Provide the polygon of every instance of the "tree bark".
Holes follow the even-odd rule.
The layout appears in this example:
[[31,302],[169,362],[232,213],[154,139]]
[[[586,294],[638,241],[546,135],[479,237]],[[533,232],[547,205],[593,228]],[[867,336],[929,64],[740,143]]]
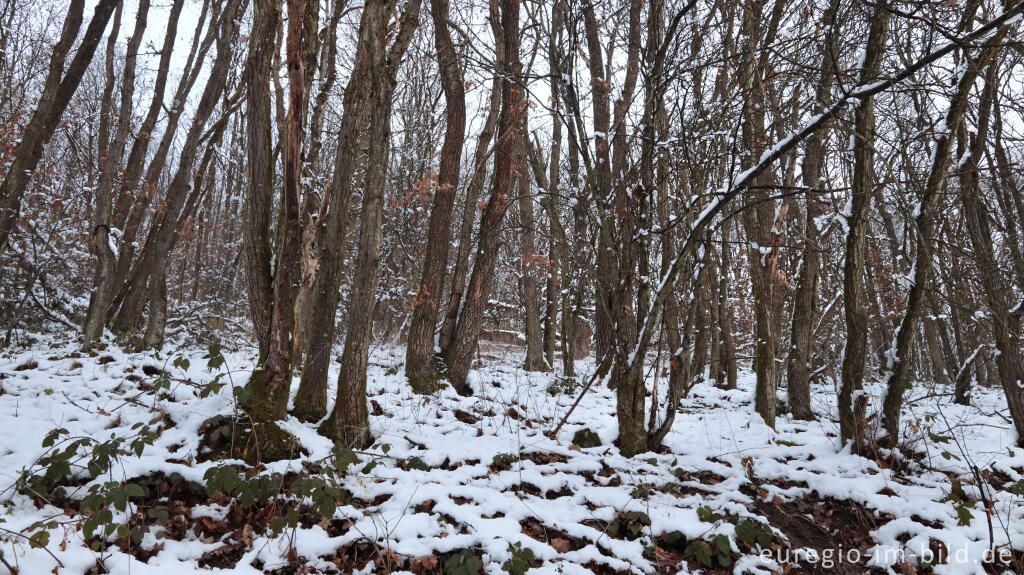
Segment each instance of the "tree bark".
[[406,374],[413,389],[420,393],[434,391],[439,376],[434,358],[435,336],[451,237],[451,219],[458,184],[465,127],[465,89],[456,51],[448,28],[449,0],[431,0],[431,11],[434,27],[435,48],[446,105],[446,128],[427,235],[423,267],[410,322],[406,358]]
[[335,164],[327,200],[329,204],[323,224],[317,275],[313,281],[312,322],[305,336],[308,341],[299,388],[296,396],[294,413],[299,419],[312,422],[322,419],[327,413],[327,382],[334,339],[340,277],[344,262],[350,200],[353,188],[353,177],[359,158],[359,135],[366,121],[366,104],[370,90],[372,58],[371,34],[368,28],[373,22],[361,18],[355,60],[343,97],[343,112],[338,131]]
[[93,231],[92,246],[97,259],[93,280],[93,289],[83,329],[83,345],[88,346],[101,338],[105,324],[106,311],[113,294],[113,286],[111,282],[116,271],[116,257],[111,245],[112,197],[115,181],[121,169],[123,156],[132,121],[135,85],[137,54],[147,23],[150,0],[140,0],[135,25],[126,47],[125,61],[122,77],[119,115],[112,145],[108,146],[94,198]]
[[262,363],[268,357],[270,341],[270,325],[273,307],[273,277],[271,269],[272,252],[271,245],[271,212],[275,187],[270,85],[273,57],[277,50],[276,42],[269,41],[279,25],[280,15],[276,0],[258,0],[254,5],[253,29],[250,35],[246,65],[246,95],[248,111],[246,125],[248,186],[245,204],[243,255],[250,318],[252,322],[259,351],[258,362]]
[[[786,383],[791,412],[795,419],[812,420],[810,377],[814,347],[813,330],[817,317],[820,255],[818,219],[821,214],[820,202],[816,197],[816,190],[823,185],[822,173],[825,154],[825,133],[819,132],[809,137],[805,145],[804,161],[801,168],[803,185],[809,189],[806,198],[805,242],[797,275],[797,286],[794,296],[792,321]],[[826,28],[825,39],[822,45],[821,56],[822,68],[815,95],[815,113],[820,113],[831,104],[831,88],[834,75],[833,62],[837,54],[837,42],[838,27],[835,20],[840,0],[831,0],[822,20],[822,27]]]
[[[965,54],[965,67],[958,81],[947,112],[935,138],[930,169],[924,192],[916,208],[917,251],[913,269],[913,280],[904,314],[887,357],[887,391],[883,404],[882,421],[889,444],[896,447],[899,439],[900,414],[903,404],[903,396],[910,387],[911,369],[911,355],[915,341],[918,337],[918,321],[925,308],[933,270],[932,252],[940,199],[951,167],[954,137],[967,110],[969,97],[980,69],[990,64],[1006,31],[1005,26],[985,44],[977,60],[973,61]],[[979,140],[986,141],[991,116],[991,96],[983,101],[979,115]]]
[[[502,86],[500,77],[496,75],[491,87],[488,114],[477,141],[473,162],[473,172],[467,186],[459,237],[459,246],[456,255],[446,313],[439,335],[439,345],[443,356],[447,356],[449,347],[452,340],[462,304],[469,267],[469,258],[472,246],[473,229],[478,209],[477,199],[486,181],[487,169],[487,161],[492,152],[491,145],[497,127],[502,104]],[[497,4],[490,1],[490,19],[492,23],[498,22]],[[499,39],[496,43],[496,61],[503,61],[504,48]]]
[[523,92],[519,79],[522,68],[519,57],[519,18],[520,0],[492,0],[492,6],[500,5],[500,19],[491,18],[496,41],[500,46],[498,68],[501,74],[501,109],[498,122],[498,137],[495,147],[495,163],[491,194],[481,219],[478,247],[468,285],[468,290],[461,304],[452,340],[445,355],[449,381],[457,391],[464,394],[472,392],[467,383],[473,355],[478,341],[483,315],[489,298],[500,245],[500,230],[506,209],[513,199],[514,174],[526,166],[514,166],[518,156],[519,138],[526,137],[518,132],[522,126],[521,115],[524,111]]
[[525,371],[545,371],[544,347],[540,308],[541,302],[537,278],[538,271],[537,267],[538,255],[535,251],[536,247],[536,223],[528,156],[528,108],[522,111],[522,128],[519,146],[517,203],[521,228],[520,233],[521,250],[519,267],[521,294],[521,303],[524,313],[526,347],[523,367]]
[[367,30],[371,59],[368,110],[370,115],[369,151],[363,189],[357,259],[347,325],[347,330],[338,383],[338,393],[333,413],[320,428],[323,434],[344,445],[354,448],[366,447],[371,442],[366,397],[366,381],[379,267],[379,254],[388,161],[390,149],[392,99],[399,65],[418,22],[420,1],[407,0],[400,21],[400,28],[391,50],[387,50],[388,19],[393,3],[388,0],[373,0],[364,5],[363,18],[370,18]]
[[[864,254],[870,204],[874,191],[874,154],[875,120],[873,95],[861,99],[854,113],[854,168],[849,202],[845,213],[847,232],[845,250],[843,293],[847,343],[843,355],[841,370],[841,386],[838,401],[841,440],[844,445],[852,442],[854,451],[864,449],[866,397],[863,391],[863,382],[868,330],[864,281]],[[888,37],[891,12],[887,0],[880,0],[876,5],[871,21],[860,72],[860,85],[868,84],[878,76]]]

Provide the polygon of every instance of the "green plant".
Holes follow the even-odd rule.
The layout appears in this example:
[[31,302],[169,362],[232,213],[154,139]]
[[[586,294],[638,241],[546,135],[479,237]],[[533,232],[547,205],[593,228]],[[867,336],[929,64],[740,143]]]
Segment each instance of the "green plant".
[[[148,423],[138,422],[132,426],[133,435],[123,436],[111,435],[110,439],[103,441],[90,437],[70,437],[67,428],[56,428],[47,433],[41,445],[48,450],[34,464],[22,471],[14,486],[18,492],[50,502],[66,497],[66,489],[77,475],[79,479],[94,479],[108,472],[116,462],[127,456],[140,456],[147,445],[151,445],[158,435],[157,427],[163,416],[159,413]],[[130,498],[148,497],[148,490],[138,483],[111,481],[91,484],[79,507],[80,514],[85,518],[83,529],[86,539],[97,539],[90,544],[96,551],[106,548],[105,538],[113,536],[117,538],[131,537],[134,542],[140,541],[143,533],[139,527],[116,521],[112,509],[124,513],[129,512]],[[30,524],[23,532],[33,547],[45,547],[49,541],[48,530],[57,527],[59,523],[53,519]]]
[[462,549],[454,552],[445,562],[444,567],[444,571],[446,575],[476,575],[483,567],[483,563],[478,551],[471,549]]
[[510,470],[515,463],[521,460],[519,456],[509,453],[496,454],[492,459],[491,467],[496,471],[505,471]]
[[579,383],[575,377],[559,377],[545,389],[550,396],[565,395],[573,395],[575,391],[579,386]]
[[707,523],[715,523],[723,519],[723,515],[716,512],[709,506],[705,505],[697,508],[696,512],[700,521]]
[[706,567],[712,568],[716,565],[728,568],[732,563],[732,551],[729,539],[726,535],[718,534],[712,537],[710,541],[698,540],[691,541],[682,554],[686,557],[691,557]]
[[621,513],[610,523],[606,529],[608,533],[617,535],[629,540],[634,540],[640,537],[644,528],[651,526],[651,521],[647,513],[636,511],[631,512]]
[[765,549],[771,542],[773,535],[771,529],[766,524],[750,519],[745,519],[736,523],[735,530],[737,540],[752,545],[756,544]]
[[531,549],[522,547],[521,541],[514,544],[509,544],[508,550],[512,556],[502,564],[502,570],[512,575],[524,575],[530,569],[535,556]]
[[600,437],[594,432],[588,428],[582,428],[575,433],[573,437],[573,443],[583,448],[597,447],[602,445]]

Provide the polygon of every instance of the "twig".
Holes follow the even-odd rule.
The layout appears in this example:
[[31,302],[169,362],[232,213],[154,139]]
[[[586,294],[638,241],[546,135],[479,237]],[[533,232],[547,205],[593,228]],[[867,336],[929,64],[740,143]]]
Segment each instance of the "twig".
[[[31,541],[31,539],[27,536],[22,533],[14,531],[1,527],[0,526],[0,531],[13,535],[21,537],[27,540]],[[62,569],[65,565],[58,559],[54,553],[44,546],[39,548],[41,548],[49,554],[57,563]]]
[[558,433],[580,402],[583,397],[595,382],[599,375],[606,372],[604,364],[610,361],[610,358],[606,358],[596,369],[588,382],[574,402],[573,404],[553,430],[546,434],[550,438],[556,438]]

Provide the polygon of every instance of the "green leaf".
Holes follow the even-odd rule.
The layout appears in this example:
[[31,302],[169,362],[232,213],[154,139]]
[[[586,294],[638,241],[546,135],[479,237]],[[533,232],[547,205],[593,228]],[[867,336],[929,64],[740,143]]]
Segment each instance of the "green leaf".
[[704,566],[709,568],[713,567],[713,559],[710,546],[707,542],[699,540],[693,540],[684,551],[684,556],[688,557],[692,557]]
[[445,575],[475,575],[484,567],[481,559],[477,552],[471,549],[463,549],[456,552],[447,559],[444,565]]
[[169,514],[167,506],[157,506],[147,510],[147,516],[150,518],[155,519],[159,521],[167,521],[169,518]]
[[735,530],[737,539],[745,543],[752,545],[757,544],[766,547],[771,541],[772,535],[769,527],[759,522],[749,519],[745,519],[737,524]]
[[961,526],[970,526],[974,516],[971,512],[969,506],[965,504],[959,504],[955,507],[958,520],[958,524]]
[[58,428],[52,430],[46,434],[42,443],[42,447],[47,448],[53,446],[56,441],[61,435],[65,435],[69,433],[67,429],[63,428]]
[[359,461],[358,458],[354,451],[340,445],[337,445],[332,449],[335,460],[335,466],[338,471],[346,471],[349,466]]
[[1014,485],[1009,488],[1009,492],[1014,495],[1019,496],[1024,496],[1024,480],[1018,480]]
[[512,557],[502,565],[502,569],[512,575],[524,575],[529,570],[534,559],[534,554],[531,548],[523,548],[521,542],[513,544],[509,544],[508,549]]
[[124,486],[125,493],[129,497],[144,497],[148,496],[148,490],[144,486],[133,483],[129,483]]
[[431,470],[430,466],[417,457],[414,457],[408,460],[408,466],[411,471],[413,469],[423,471],[429,471]]
[[48,531],[39,531],[32,534],[29,538],[29,543],[31,548],[43,548],[47,546],[49,542],[50,535]]
[[720,514],[715,512],[710,506],[705,505],[697,508],[696,512],[700,521],[707,523],[715,523],[724,517]]

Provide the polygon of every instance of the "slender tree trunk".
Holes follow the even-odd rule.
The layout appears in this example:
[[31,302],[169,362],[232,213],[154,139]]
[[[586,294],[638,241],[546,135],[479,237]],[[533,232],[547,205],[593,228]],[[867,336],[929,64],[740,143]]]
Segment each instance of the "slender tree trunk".
[[391,49],[387,50],[388,19],[393,5],[389,0],[373,0],[364,5],[363,18],[369,18],[368,43],[371,50],[369,113],[369,150],[363,189],[357,259],[347,325],[347,330],[338,383],[338,393],[333,412],[321,427],[321,432],[335,441],[354,448],[367,446],[371,442],[366,397],[366,382],[379,268],[379,255],[387,170],[390,149],[392,100],[399,65],[418,21],[420,1],[414,0],[405,4],[397,37]]
[[[462,306],[468,271],[474,224],[478,210],[477,199],[486,181],[488,158],[491,154],[490,146],[496,130],[502,105],[502,86],[500,77],[496,75],[491,87],[488,114],[477,141],[472,167],[473,171],[466,192],[459,237],[459,245],[456,256],[446,313],[439,335],[439,344],[443,356],[447,356]],[[496,2],[490,2],[490,22],[497,22],[499,17]],[[499,39],[496,43],[496,61],[503,61],[504,47]]]
[[[774,427],[775,421],[779,372],[776,360],[779,327],[775,312],[779,288],[777,279],[779,251],[773,246],[776,238],[772,230],[776,214],[775,203],[764,189],[750,194],[754,203],[745,207],[742,216],[742,223],[747,235],[747,249],[755,320],[753,369],[756,375],[755,410],[769,427]],[[745,38],[746,46],[741,58],[740,87],[746,97],[742,126],[742,140],[747,151],[742,160],[743,169],[750,169],[760,156],[765,147],[765,101],[761,67],[757,55],[760,49],[762,32],[760,25],[764,0],[755,0],[746,4],[743,12],[741,32]],[[771,185],[773,177],[766,171],[756,179],[755,186]],[[776,22],[773,12],[772,24]]]
[[413,389],[420,393],[433,391],[439,376],[434,362],[435,336],[451,237],[451,219],[458,183],[465,128],[465,89],[456,51],[448,27],[449,0],[431,0],[431,11],[434,27],[435,45],[446,105],[446,130],[428,229],[423,267],[410,323],[406,359],[406,374]]
[[[331,194],[325,189],[318,207],[314,205],[315,193],[307,193],[307,206],[304,210],[303,236],[302,240],[300,281],[295,300],[295,327],[293,337],[293,362],[297,364],[303,361],[307,345],[307,334],[315,323],[314,308],[317,280],[319,272],[321,249],[325,228],[324,222],[330,206]],[[329,97],[337,80],[337,29],[346,4],[346,0],[333,0],[333,7],[327,29],[328,33],[323,48],[323,57],[320,65],[323,77],[314,102],[310,122],[308,152],[305,159],[305,165],[317,187],[330,188],[323,184],[318,170],[325,113]],[[309,86],[312,74],[308,74],[306,79]],[[326,414],[326,406],[321,411]]]
[[271,270],[272,251],[271,246],[271,213],[275,184],[274,169],[275,163],[272,149],[270,76],[272,72],[273,55],[277,50],[276,43],[267,41],[278,27],[279,11],[275,0],[255,2],[253,26],[250,36],[246,66],[246,96],[248,109],[246,125],[248,186],[245,207],[243,254],[250,319],[254,329],[259,351],[259,362],[265,360],[269,351],[270,323],[273,306],[273,276]]
[[[845,247],[843,293],[846,330],[846,344],[841,367],[841,386],[838,401],[841,441],[845,444],[852,442],[854,451],[860,451],[864,446],[866,398],[863,392],[863,382],[868,333],[864,279],[864,256],[870,201],[874,193],[874,150],[875,128],[874,99],[872,95],[861,99],[854,113],[854,166],[850,200],[845,214],[847,231]],[[860,84],[867,84],[878,76],[888,37],[891,12],[887,0],[881,0],[875,5],[860,71]]]
[[[988,210],[982,198],[977,175],[980,157],[987,140],[980,133],[973,144],[968,163],[960,173],[960,199],[983,290],[985,301],[989,310],[996,350],[996,361],[999,379],[1005,393],[1012,421],[1018,435],[1017,442],[1018,446],[1024,445],[1024,391],[1021,386],[1024,375],[1024,312],[1019,305],[1012,304],[1009,298],[1013,292],[1005,278],[996,256]],[[987,77],[984,99],[994,100],[997,94],[996,77],[994,72]]]
[[100,177],[96,187],[93,226],[93,247],[97,260],[93,281],[93,289],[83,329],[83,342],[86,347],[101,338],[105,323],[106,311],[113,294],[112,279],[116,270],[116,257],[111,245],[112,195],[117,176],[121,169],[123,155],[131,126],[134,98],[137,54],[146,27],[150,0],[140,0],[134,29],[127,43],[124,68],[122,75],[120,109],[112,145],[108,146]]
[[719,373],[721,374],[721,384],[724,389],[737,389],[738,372],[733,334],[734,316],[733,309],[729,297],[729,291],[731,263],[731,253],[729,227],[728,222],[722,226],[721,257],[721,272],[719,276],[719,305],[722,310],[721,317],[721,345]]
[[361,18],[355,60],[343,97],[343,112],[338,130],[335,163],[328,200],[329,205],[323,226],[317,276],[313,281],[312,323],[306,334],[307,344],[301,380],[295,400],[295,416],[304,421],[318,421],[327,415],[327,383],[334,339],[340,277],[344,260],[348,225],[349,205],[353,188],[353,178],[359,157],[359,136],[366,119],[366,104],[370,90],[372,59],[371,34],[368,28],[373,22]]
[[[916,209],[917,252],[913,268],[914,277],[905,312],[887,358],[887,391],[883,405],[882,422],[890,445],[897,446],[900,430],[900,414],[903,404],[903,396],[910,387],[911,369],[911,355],[915,341],[918,337],[918,320],[924,311],[931,282],[933,265],[932,252],[940,199],[945,186],[951,164],[954,137],[967,110],[969,97],[981,67],[988,66],[1005,34],[1004,28],[982,47],[982,52],[976,61],[967,60],[966,67],[959,78],[947,112],[941,125],[943,130],[935,134],[930,170],[923,194]],[[986,141],[991,114],[991,97],[983,101],[979,116],[979,140]]]
[[[824,133],[818,132],[809,137],[805,144],[804,160],[801,168],[803,185],[809,189],[806,199],[805,241],[797,276],[797,286],[794,296],[790,343],[790,352],[787,363],[787,390],[792,414],[795,419],[812,420],[810,377],[814,347],[813,330],[817,317],[820,255],[818,219],[821,214],[820,202],[816,196],[816,190],[821,187],[824,181],[822,177],[826,138]],[[834,72],[832,64],[837,54],[836,38],[839,30],[835,20],[840,0],[832,0],[821,21],[826,33],[821,52],[822,70],[817,86],[815,113],[820,113],[831,104],[831,89]]]
[[522,135],[519,140],[519,169],[517,202],[521,227],[520,235],[521,247],[519,272],[524,316],[526,343],[526,351],[523,366],[524,371],[543,371],[545,368],[540,306],[541,300],[537,282],[537,263],[538,255],[535,251],[536,245],[536,222],[530,174],[528,168],[528,137],[527,116],[528,112],[525,108],[522,114]]
[[450,384],[461,393],[470,393],[467,381],[473,356],[479,337],[483,315],[489,298],[500,246],[500,230],[506,209],[513,200],[514,175],[517,169],[524,170],[525,166],[514,166],[518,156],[519,138],[526,137],[518,132],[523,124],[521,118],[524,108],[522,87],[518,81],[522,68],[519,57],[519,0],[492,0],[492,6],[500,5],[500,19],[491,18],[491,25],[495,32],[496,43],[500,44],[498,68],[501,73],[501,111],[499,117],[491,195],[482,215],[477,252],[465,297],[462,301],[452,339],[445,356]]

